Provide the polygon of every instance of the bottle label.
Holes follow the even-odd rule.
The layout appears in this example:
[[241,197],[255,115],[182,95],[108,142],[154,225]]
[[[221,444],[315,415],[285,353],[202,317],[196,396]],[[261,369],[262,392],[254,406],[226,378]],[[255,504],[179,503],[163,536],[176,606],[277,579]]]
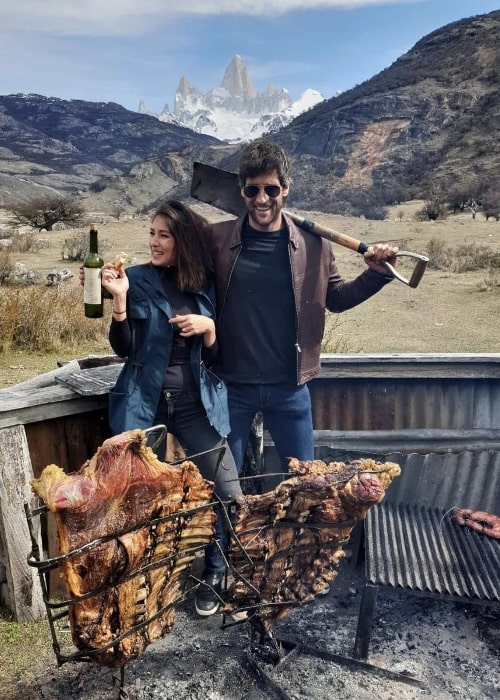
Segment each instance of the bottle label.
[[84,303],[87,304],[97,305],[101,304],[102,299],[101,280],[101,268],[87,268],[86,266],[84,273]]

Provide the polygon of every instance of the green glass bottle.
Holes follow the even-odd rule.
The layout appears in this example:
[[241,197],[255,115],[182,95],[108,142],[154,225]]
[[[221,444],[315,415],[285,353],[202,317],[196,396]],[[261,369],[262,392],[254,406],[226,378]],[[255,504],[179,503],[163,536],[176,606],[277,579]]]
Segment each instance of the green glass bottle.
[[83,262],[84,270],[84,312],[86,317],[91,318],[99,318],[103,317],[103,296],[101,282],[101,269],[104,263],[103,259],[98,252],[98,232],[95,224],[91,224],[89,239],[89,250]]

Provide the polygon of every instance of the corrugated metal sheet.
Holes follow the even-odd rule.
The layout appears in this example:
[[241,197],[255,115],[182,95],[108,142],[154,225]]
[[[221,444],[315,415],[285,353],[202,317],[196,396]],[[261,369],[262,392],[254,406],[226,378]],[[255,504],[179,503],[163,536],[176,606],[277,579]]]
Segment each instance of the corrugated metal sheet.
[[338,459],[343,459],[342,454],[355,452],[367,455],[385,455],[390,452],[413,453],[445,453],[458,452],[474,449],[478,451],[495,450],[500,452],[500,430],[457,430],[417,429],[412,430],[390,431],[385,430],[369,431],[315,431],[315,443],[317,447],[318,455],[323,449],[327,453],[339,453]]
[[[478,451],[472,450],[456,453],[434,454],[414,454],[389,453],[385,455],[374,455],[378,460],[395,462],[401,466],[401,475],[394,480],[386,492],[385,500],[394,503],[417,503],[422,506],[446,509],[455,508],[468,508],[500,514],[500,452],[489,450]],[[334,450],[330,458],[324,446],[319,453],[321,459],[328,462],[339,458]],[[361,455],[353,454],[354,458]],[[365,453],[366,457],[373,456]]]
[[408,428],[417,429],[479,429],[500,428],[500,382],[496,380],[472,379],[359,379],[354,377],[341,379],[318,379],[310,384],[314,427],[318,430],[399,430]]
[[[400,452],[373,450],[373,443],[361,444],[352,437],[352,441],[343,443],[341,448],[327,444],[323,433],[323,438],[316,443],[316,457],[326,462],[335,461],[346,461],[362,457],[395,462],[401,466],[401,475],[393,481],[386,493],[385,499],[390,502],[417,503],[426,506],[447,509],[455,507],[468,508],[500,514],[500,450],[479,449],[437,453],[424,451],[406,454]],[[280,472],[280,466],[274,446],[267,439],[265,451],[265,471],[269,473]],[[383,446],[390,448],[390,442],[385,442]]]
[[310,383],[315,430],[335,430],[350,431],[424,429],[474,430],[500,429],[500,354],[394,355],[322,355],[321,376]]
[[447,509],[456,507],[487,511],[500,514],[500,451],[465,451],[455,454],[412,454],[408,455],[394,454],[387,455],[387,460],[397,462],[401,467],[401,476],[394,480],[386,495],[386,499],[391,502],[414,503],[430,507]]
[[370,509],[366,524],[366,544],[369,555],[366,560],[367,581],[376,585],[399,587],[428,594],[446,595],[496,602],[500,600],[500,541],[459,526],[446,511],[414,505],[386,503]]

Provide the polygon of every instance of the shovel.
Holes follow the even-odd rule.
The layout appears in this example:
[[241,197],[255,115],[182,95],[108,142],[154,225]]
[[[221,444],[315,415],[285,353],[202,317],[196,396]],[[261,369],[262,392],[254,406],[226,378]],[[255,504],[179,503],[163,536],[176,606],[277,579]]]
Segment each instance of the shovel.
[[[242,197],[237,174],[198,162],[194,162],[190,196],[198,200],[218,208],[225,212],[240,216],[246,212],[244,201]],[[283,210],[297,225],[303,229],[361,254],[365,253],[370,248],[368,244],[302,217],[287,210]],[[385,266],[396,279],[413,288],[417,287],[423,277],[429,258],[423,255],[408,251],[398,251],[397,257],[410,257],[417,261],[409,280],[404,277],[388,262],[384,262]]]

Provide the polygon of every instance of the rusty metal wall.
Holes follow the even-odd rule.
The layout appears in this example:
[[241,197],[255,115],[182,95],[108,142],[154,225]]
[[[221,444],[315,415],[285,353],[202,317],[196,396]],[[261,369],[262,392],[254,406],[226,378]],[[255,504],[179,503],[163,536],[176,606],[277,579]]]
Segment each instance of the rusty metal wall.
[[[315,433],[316,457],[325,461],[345,461],[359,457],[372,457],[380,460],[397,462],[402,467],[402,476],[394,480],[386,495],[390,501],[444,508],[463,507],[500,513],[500,354],[474,355],[427,355],[323,355],[321,376],[310,383]],[[265,457],[266,471],[279,471],[280,465],[270,436],[265,432]]]
[[434,428],[459,430],[500,429],[500,380],[495,378],[487,379],[440,379],[432,378],[414,379],[382,378],[378,379],[368,378],[359,379],[353,378],[316,378],[310,385],[315,430],[390,430]]
[[479,364],[471,359],[485,356],[459,356],[462,360],[445,364],[443,356],[407,357],[403,366],[397,357],[391,364],[389,355],[379,362],[373,356],[323,356],[321,376],[310,383],[315,430],[362,430],[445,429],[463,430],[500,429],[500,354],[494,354]]

